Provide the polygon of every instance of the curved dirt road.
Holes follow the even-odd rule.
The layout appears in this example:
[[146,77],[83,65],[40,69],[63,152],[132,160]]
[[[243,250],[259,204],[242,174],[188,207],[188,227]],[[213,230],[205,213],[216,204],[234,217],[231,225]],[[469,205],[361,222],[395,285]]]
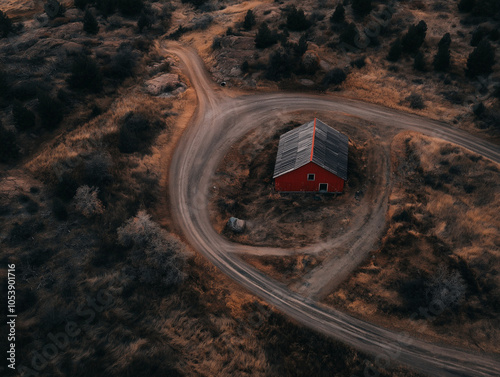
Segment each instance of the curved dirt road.
[[360,350],[375,355],[382,365],[400,363],[427,374],[437,376],[498,376],[500,361],[497,355],[485,355],[426,342],[384,329],[319,304],[296,293],[245,263],[232,253],[248,247],[229,242],[214,231],[209,220],[208,207],[209,183],[219,161],[234,142],[248,131],[281,113],[300,110],[341,112],[367,119],[381,127],[386,127],[413,130],[460,145],[500,164],[500,147],[439,122],[375,105],[339,97],[281,93],[261,94],[232,98],[223,96],[223,90],[214,88],[200,58],[193,50],[176,45],[164,51],[178,56],[197,93],[198,108],[190,126],[181,137],[171,163],[169,185],[172,210],[176,217],[176,221],[191,245],[205,256],[223,272],[249,290],[292,318],[311,328],[340,340]]

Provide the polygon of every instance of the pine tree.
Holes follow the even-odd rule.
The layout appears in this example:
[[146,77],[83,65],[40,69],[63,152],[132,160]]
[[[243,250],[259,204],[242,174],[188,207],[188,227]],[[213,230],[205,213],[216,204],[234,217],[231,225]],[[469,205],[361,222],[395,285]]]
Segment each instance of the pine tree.
[[246,30],[251,30],[256,23],[256,20],[252,10],[248,10],[245,17],[243,24],[243,28]]
[[427,25],[424,21],[420,21],[417,25],[411,25],[406,33],[401,40],[403,52],[409,53],[418,51],[425,39],[427,29]]
[[388,60],[392,62],[394,62],[398,61],[401,56],[402,52],[401,38],[397,38],[392,44],[390,48],[389,52],[386,58]]
[[307,29],[311,26],[311,22],[307,19],[302,9],[297,9],[294,5],[289,12],[287,16],[287,28],[293,31],[303,31]]
[[93,14],[87,9],[84,16],[83,23],[83,28],[86,33],[91,34],[97,34],[99,30],[99,26],[97,21]]
[[468,57],[467,66],[467,74],[473,77],[479,75],[489,75],[492,71],[492,67],[495,63],[495,53],[494,49],[490,43],[487,39],[483,39]]
[[7,37],[7,36],[12,30],[12,23],[10,19],[5,13],[0,10],[0,36],[3,37]]
[[352,0],[352,6],[353,12],[357,15],[362,17],[365,16],[371,12],[372,8],[371,0]]
[[448,69],[450,65],[450,52],[449,48],[451,44],[451,37],[449,33],[446,33],[439,42],[438,47],[438,51],[434,58],[433,64],[436,71],[444,71]]
[[330,22],[335,23],[340,23],[345,21],[345,9],[342,3],[339,3],[336,8],[334,12],[330,18]]
[[422,52],[420,51],[419,50],[415,56],[414,61],[413,68],[418,71],[425,72],[426,70],[426,64],[424,56]]
[[22,105],[22,103],[16,100],[14,102],[12,111],[14,122],[18,128],[18,129],[23,131],[34,127],[35,123],[35,114]]
[[255,43],[257,48],[262,49],[270,46],[276,43],[277,43],[277,38],[275,34],[270,30],[266,22],[263,22],[259,28],[258,32],[255,39]]

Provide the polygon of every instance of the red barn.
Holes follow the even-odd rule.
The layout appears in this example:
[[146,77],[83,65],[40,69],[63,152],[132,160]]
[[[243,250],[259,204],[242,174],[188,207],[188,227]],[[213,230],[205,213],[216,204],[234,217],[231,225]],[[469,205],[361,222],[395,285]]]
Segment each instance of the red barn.
[[321,192],[338,193],[343,192],[345,180],[347,180],[348,138],[319,120],[316,119],[284,134],[280,137],[274,173],[275,191],[292,192]]

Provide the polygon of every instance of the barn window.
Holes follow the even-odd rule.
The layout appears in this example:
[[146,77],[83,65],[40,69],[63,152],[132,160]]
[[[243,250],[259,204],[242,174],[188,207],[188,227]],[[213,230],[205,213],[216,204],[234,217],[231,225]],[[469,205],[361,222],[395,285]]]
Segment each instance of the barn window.
[[319,191],[327,191],[328,189],[328,184],[326,183],[320,183],[319,186]]
[[307,176],[307,180],[310,181],[314,181],[315,179],[315,174],[308,174]]

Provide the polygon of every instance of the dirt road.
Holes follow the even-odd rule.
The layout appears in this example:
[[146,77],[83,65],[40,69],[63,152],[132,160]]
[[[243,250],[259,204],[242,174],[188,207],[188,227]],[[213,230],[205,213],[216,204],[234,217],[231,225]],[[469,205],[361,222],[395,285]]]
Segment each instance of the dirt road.
[[176,217],[176,222],[191,245],[206,257],[223,272],[247,289],[292,318],[322,333],[340,340],[362,351],[375,355],[383,365],[401,363],[427,374],[437,376],[497,376],[500,369],[499,356],[481,354],[433,344],[390,331],[352,317],[308,299],[258,271],[241,260],[233,252],[250,247],[231,243],[215,232],[209,220],[208,205],[209,184],[220,160],[235,141],[250,130],[283,113],[300,110],[341,112],[367,119],[381,127],[413,130],[460,145],[500,164],[500,147],[439,122],[375,105],[334,96],[321,96],[306,94],[273,93],[257,94],[232,98],[223,94],[229,89],[216,88],[210,80],[201,60],[193,50],[175,44],[164,49],[178,56],[197,93],[198,108],[190,126],[180,140],[170,166],[170,194],[172,210]]

